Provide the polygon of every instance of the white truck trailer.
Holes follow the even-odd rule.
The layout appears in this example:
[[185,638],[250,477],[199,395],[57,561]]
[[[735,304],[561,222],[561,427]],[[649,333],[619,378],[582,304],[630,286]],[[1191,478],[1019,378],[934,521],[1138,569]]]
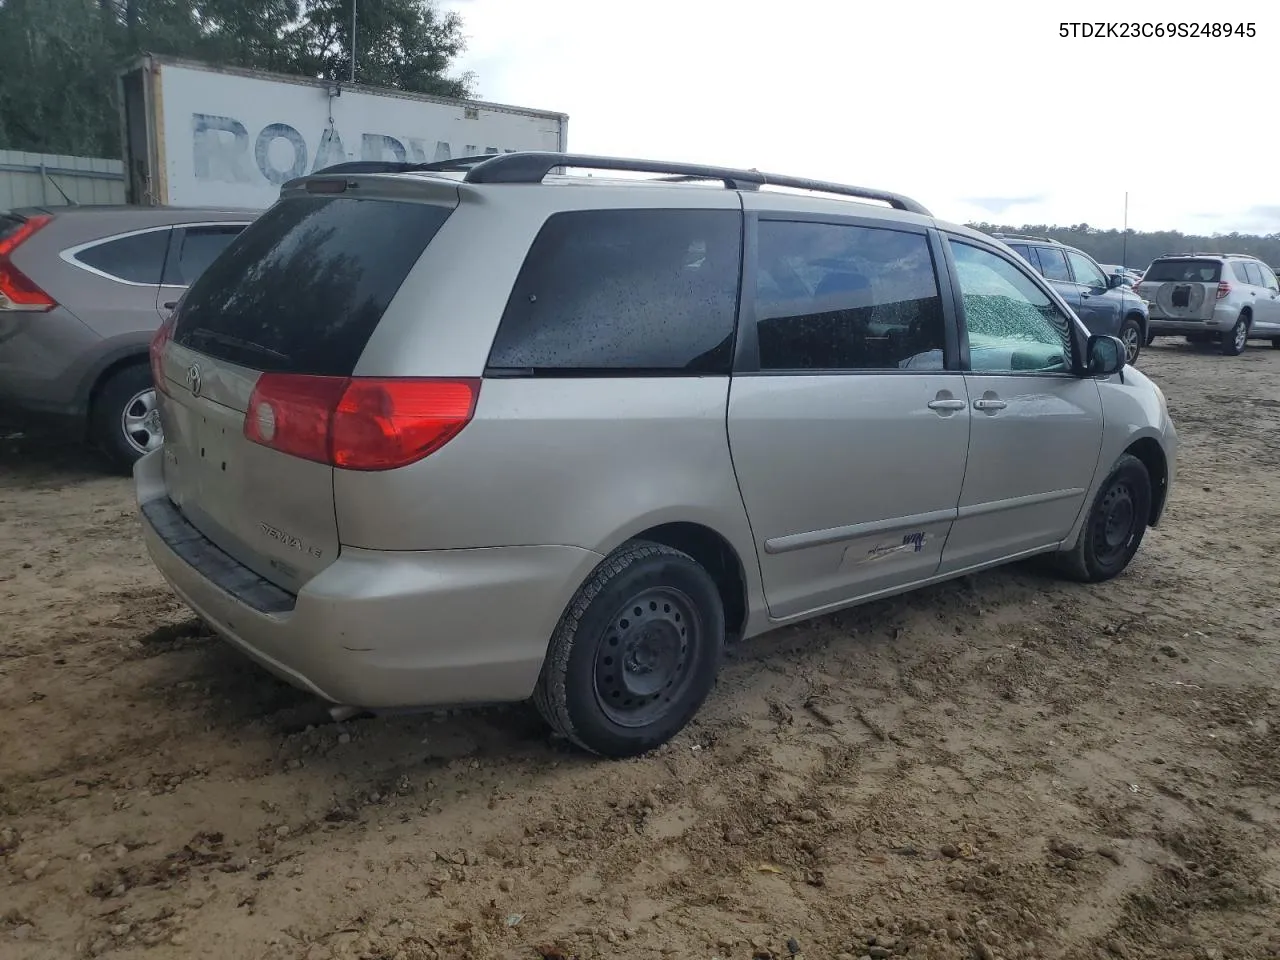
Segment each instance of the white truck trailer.
[[127,196],[132,204],[264,209],[276,201],[281,183],[337,163],[360,160],[424,162],[525,150],[567,151],[567,115],[490,103],[452,99],[317,79],[214,66],[148,54],[119,76]]

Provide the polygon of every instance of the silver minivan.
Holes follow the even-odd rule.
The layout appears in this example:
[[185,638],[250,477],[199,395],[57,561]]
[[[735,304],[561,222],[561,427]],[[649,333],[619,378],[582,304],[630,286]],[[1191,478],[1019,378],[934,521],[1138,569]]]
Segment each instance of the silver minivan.
[[[189,290],[151,348],[166,443],[134,468],[146,543],[156,564],[181,597],[225,638],[278,675],[336,704],[378,710],[533,699],[551,726],[584,748],[608,756],[636,755],[668,740],[688,722],[712,688],[725,644],[788,623],[1038,554],[1077,581],[1103,581],[1123,571],[1163,511],[1175,473],[1176,436],[1160,389],[1126,362],[1119,339],[1090,335],[1049,285],[1001,242],[935,219],[916,202],[895,194],[738,170],[556,154],[522,153],[429,165],[385,164],[383,172],[327,170],[293,182]],[[581,168],[662,174],[632,180],[569,174]]]

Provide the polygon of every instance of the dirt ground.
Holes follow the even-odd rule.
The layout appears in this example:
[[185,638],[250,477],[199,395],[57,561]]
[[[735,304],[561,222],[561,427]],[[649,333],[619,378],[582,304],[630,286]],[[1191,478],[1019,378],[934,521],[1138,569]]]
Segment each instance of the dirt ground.
[[38,439],[0,442],[0,956],[11,959],[72,957],[351,958],[842,958],[1280,957],[1280,457],[1280,351],[1260,346],[1233,360],[1168,340],[1150,349],[1139,363],[1164,386],[1184,444],[1172,506],[1125,577],[1094,589],[1060,583],[1018,566],[767,635],[736,649],[699,720],[658,754],[625,763],[594,762],[549,739],[528,707],[329,724],[316,703],[273,679],[210,636],[174,601],[143,555],[127,480],[107,476],[85,454]]

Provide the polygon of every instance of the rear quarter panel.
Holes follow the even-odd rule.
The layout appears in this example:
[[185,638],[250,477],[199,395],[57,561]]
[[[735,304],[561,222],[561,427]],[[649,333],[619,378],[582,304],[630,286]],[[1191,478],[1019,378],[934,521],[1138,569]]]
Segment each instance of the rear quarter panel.
[[[445,447],[414,465],[381,474],[335,470],[333,491],[342,544],[392,551],[524,545],[568,545],[606,554],[640,531],[669,522],[697,523],[712,529],[734,546],[748,579],[749,596],[759,598],[757,559],[728,448],[726,425],[729,376],[613,377],[495,377],[483,381],[474,420]],[[575,209],[701,208],[741,210],[738,194],[718,188],[641,189],[603,185],[589,187],[504,185],[487,192],[458,184],[460,204],[406,280],[354,369],[357,376],[479,377],[483,372],[498,324],[528,249],[549,215]]]

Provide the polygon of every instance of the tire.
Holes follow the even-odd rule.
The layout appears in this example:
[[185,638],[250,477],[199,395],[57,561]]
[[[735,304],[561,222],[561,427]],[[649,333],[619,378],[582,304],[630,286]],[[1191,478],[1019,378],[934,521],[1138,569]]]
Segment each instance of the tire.
[[1097,583],[1112,579],[1126,568],[1139,548],[1148,525],[1152,500],[1151,482],[1146,466],[1134,456],[1126,454],[1121,456],[1101,486],[1091,506],[1074,547],[1068,552],[1058,554],[1056,559],[1059,573],[1078,582]]
[[573,597],[552,638],[533,698],[539,713],[554,730],[589,752],[612,758],[636,756],[652,750],[675,736],[697,712],[714,684],[723,655],[725,624],[723,605],[716,584],[706,570],[686,554],[661,544],[632,540],[605,559]]
[[1151,346],[1156,338],[1156,334],[1152,332],[1148,332],[1146,339],[1146,345]]
[[1249,318],[1242,313],[1231,330],[1222,335],[1221,350],[1223,356],[1238,356],[1243,353],[1247,343],[1249,328]]
[[[1140,321],[1133,317],[1126,317],[1122,322],[1118,331],[1118,336],[1125,345],[1126,351],[1126,362],[1130,365],[1136,364],[1138,358],[1144,345],[1144,338]],[[1150,343],[1149,338],[1145,342]]]
[[144,363],[127,366],[111,374],[98,391],[91,414],[90,440],[104,452],[121,473],[130,473],[134,463],[150,450],[158,448],[163,441],[156,404],[154,385],[150,367]]

